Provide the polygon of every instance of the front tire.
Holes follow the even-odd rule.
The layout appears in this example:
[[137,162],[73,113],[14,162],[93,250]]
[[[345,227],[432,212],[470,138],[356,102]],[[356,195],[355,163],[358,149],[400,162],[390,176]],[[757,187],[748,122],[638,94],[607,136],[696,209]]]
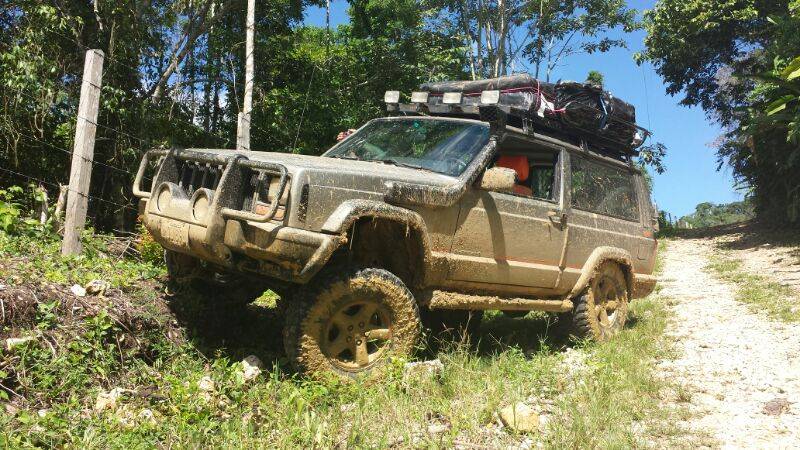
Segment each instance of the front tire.
[[365,374],[372,374],[385,365],[389,355],[405,357],[412,353],[420,333],[420,319],[417,304],[412,294],[398,277],[383,269],[368,268],[358,270],[336,271],[315,280],[313,286],[307,286],[287,308],[284,340],[287,356],[299,372],[318,377],[330,372],[345,378],[353,378]]
[[625,274],[619,264],[611,261],[606,261],[599,266],[585,293],[576,299],[574,310],[572,314],[572,328],[571,333],[574,337],[602,342],[607,341],[623,329],[627,318],[629,295]]
[[232,308],[243,307],[259,298],[265,292],[266,287],[253,282],[245,277],[233,274],[218,272],[204,266],[200,260],[191,256],[168,250],[165,250],[165,262],[167,267],[171,289],[178,294],[189,295],[201,300],[204,306],[215,308]]

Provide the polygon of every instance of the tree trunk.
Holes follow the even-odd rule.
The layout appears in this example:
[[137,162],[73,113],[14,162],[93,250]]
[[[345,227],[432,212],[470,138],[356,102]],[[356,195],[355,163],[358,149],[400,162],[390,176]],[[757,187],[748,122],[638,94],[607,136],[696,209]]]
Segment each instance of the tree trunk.
[[238,124],[237,141],[237,150],[250,150],[250,140],[251,134],[250,129],[252,110],[252,101],[254,81],[254,50],[255,12],[255,0],[248,0],[248,4],[246,24],[245,79],[243,107],[240,120]]
[[[153,86],[148,94],[155,99],[160,98],[163,94],[167,82],[193,48],[197,38],[205,33],[211,25],[212,25],[227,13],[235,2],[232,0],[222,5],[216,15],[210,18],[208,13],[213,1],[208,0],[198,18],[191,19],[183,36],[181,37],[173,48],[171,62],[165,71],[161,74],[157,83]],[[195,23],[195,19],[200,21]]]

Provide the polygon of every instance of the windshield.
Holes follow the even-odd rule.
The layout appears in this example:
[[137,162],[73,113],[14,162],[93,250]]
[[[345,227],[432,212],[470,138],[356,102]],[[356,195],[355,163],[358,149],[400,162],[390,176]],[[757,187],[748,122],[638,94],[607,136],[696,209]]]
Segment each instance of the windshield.
[[480,123],[450,120],[410,118],[408,119],[379,119],[371,122],[324,155],[328,157],[382,162],[388,164],[424,169],[451,176],[459,176],[489,140],[489,127]]

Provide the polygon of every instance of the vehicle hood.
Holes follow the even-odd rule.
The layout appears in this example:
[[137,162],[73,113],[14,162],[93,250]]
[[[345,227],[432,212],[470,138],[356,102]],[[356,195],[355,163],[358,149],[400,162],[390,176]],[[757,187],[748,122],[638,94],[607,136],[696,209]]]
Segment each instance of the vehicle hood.
[[409,183],[436,186],[448,186],[456,182],[456,178],[429,171],[374,162],[282,153],[250,151],[217,151],[218,154],[231,153],[241,154],[253,160],[283,164],[294,178],[309,177],[306,181],[318,186],[328,186],[377,192],[384,192],[386,181],[401,181]]
[[[288,221],[287,226],[316,231],[321,230],[325,222],[341,204],[351,200],[369,200],[384,203],[390,182],[401,182],[413,185],[437,187],[449,187],[459,182],[457,178],[424,170],[398,166],[383,163],[281,153],[249,151],[228,151],[212,150],[217,155],[240,154],[252,160],[281,164],[285,166],[291,177]],[[305,218],[299,211],[305,211]],[[301,202],[305,202],[307,206],[301,206]]]

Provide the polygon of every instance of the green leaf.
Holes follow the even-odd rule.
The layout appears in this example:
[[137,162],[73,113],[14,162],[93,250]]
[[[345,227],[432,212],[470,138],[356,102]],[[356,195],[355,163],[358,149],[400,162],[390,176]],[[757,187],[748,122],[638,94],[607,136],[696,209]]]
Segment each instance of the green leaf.
[[800,77],[800,57],[797,57],[782,71],[781,76],[788,81],[790,81]]
[[766,109],[766,114],[770,116],[775,114],[785,109],[788,103],[798,98],[793,95],[786,95],[769,104]]

